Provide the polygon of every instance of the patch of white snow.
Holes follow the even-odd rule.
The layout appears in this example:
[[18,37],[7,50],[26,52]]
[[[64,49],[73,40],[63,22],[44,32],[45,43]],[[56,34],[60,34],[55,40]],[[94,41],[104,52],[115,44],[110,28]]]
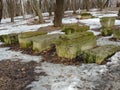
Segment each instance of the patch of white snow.
[[102,37],[97,40],[97,44],[98,46],[107,45],[115,45],[120,46],[120,42],[118,41],[115,42],[115,41],[108,40],[113,36],[109,36],[107,37]]
[[56,31],[48,32],[48,34],[66,34],[60,30],[58,30]]
[[41,56],[35,56],[24,54],[23,54],[20,52],[13,51],[8,49],[10,48],[0,48],[0,62],[1,60],[5,60],[9,59],[14,61],[19,60],[21,60],[23,62],[30,62],[31,61],[40,62],[42,58]]
[[81,87],[81,90],[84,89],[86,90],[88,87],[91,88],[91,90],[95,87],[95,83],[92,83],[98,80],[99,79],[101,79],[101,76],[100,75],[108,71],[107,70],[107,69],[105,65],[88,64],[84,64],[81,66],[66,66],[59,64],[43,63],[42,66],[38,67],[37,66],[37,71],[35,70],[37,73],[44,72],[48,75],[46,76],[41,76],[39,77],[39,81],[35,81],[31,83],[32,84],[28,85],[28,87],[32,87],[32,89],[30,90],[37,90],[36,88],[42,89],[40,88],[47,88],[42,90],[79,90]]

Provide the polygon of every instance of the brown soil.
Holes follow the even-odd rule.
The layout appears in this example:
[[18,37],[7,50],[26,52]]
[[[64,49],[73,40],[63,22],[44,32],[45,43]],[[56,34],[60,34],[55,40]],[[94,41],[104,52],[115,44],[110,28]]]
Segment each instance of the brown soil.
[[37,65],[36,63],[32,61],[27,63],[22,63],[18,61],[2,60],[4,61],[0,61],[0,90],[29,90],[29,87],[28,89],[25,87],[33,81],[35,81],[35,76],[37,76],[37,75],[34,71],[35,66]]

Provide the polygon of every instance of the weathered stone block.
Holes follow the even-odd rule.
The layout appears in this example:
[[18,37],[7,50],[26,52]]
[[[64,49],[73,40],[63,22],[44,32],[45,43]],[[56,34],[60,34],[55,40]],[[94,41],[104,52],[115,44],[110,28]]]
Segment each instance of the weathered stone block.
[[104,36],[111,36],[113,32],[113,28],[102,28],[101,30],[101,34]]
[[111,56],[116,52],[120,50],[120,47],[119,46],[109,45],[104,45],[106,46],[97,47],[93,49],[87,50],[83,52],[83,55],[85,62],[89,63],[93,63],[102,64],[102,62],[104,62],[107,58]]
[[50,35],[45,35],[39,36],[34,38],[33,43],[33,50],[36,52],[41,52],[48,49],[52,47],[53,44],[56,44],[56,40],[60,38],[59,37],[62,35],[58,34],[52,34]]
[[59,57],[68,58],[68,59],[72,59],[79,55],[81,52],[82,51],[92,48],[96,46],[96,38],[92,32],[85,32],[83,33],[76,33],[68,35],[65,35],[61,37],[57,43],[56,48],[57,53]]
[[19,38],[19,43],[20,47],[24,49],[24,48],[28,48],[32,46],[33,42],[32,44],[32,39],[33,37],[29,38]]
[[27,38],[35,36],[47,34],[47,32],[43,31],[34,31],[30,32],[24,32],[19,34],[18,37],[21,38]]
[[18,37],[19,43],[21,48],[30,48],[28,47],[32,46],[33,42],[32,43],[33,38],[40,35],[44,35],[48,33],[47,32],[41,31],[35,31],[33,32],[25,32],[18,35]]
[[93,17],[91,13],[89,13],[85,12],[87,13],[82,13],[81,15],[81,19],[88,19]]
[[1,35],[0,37],[2,38],[0,38],[2,42],[4,42],[6,44],[10,45],[18,42],[18,35],[16,34],[10,34],[6,35]]
[[66,24],[68,25],[64,25],[62,28],[62,32],[65,32],[65,34],[71,34],[77,32],[84,32],[88,30],[89,30],[90,27],[85,25],[75,24]]
[[114,25],[115,21],[115,17],[102,17],[100,20],[100,22],[102,26],[103,27],[107,28],[115,26]]
[[114,30],[113,33],[113,37],[117,39],[118,40],[120,40],[120,28],[118,28]]

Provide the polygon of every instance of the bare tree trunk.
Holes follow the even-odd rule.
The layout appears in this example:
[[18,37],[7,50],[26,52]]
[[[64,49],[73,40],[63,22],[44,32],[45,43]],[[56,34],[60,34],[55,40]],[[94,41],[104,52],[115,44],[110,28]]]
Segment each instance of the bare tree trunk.
[[11,22],[14,22],[15,8],[15,1],[13,0],[7,0],[8,8],[9,15],[11,19]]
[[89,0],[84,0],[83,3],[83,9],[87,9],[85,10],[89,11],[90,5],[90,4]]
[[0,22],[1,22],[3,9],[3,4],[2,0],[0,0]]
[[20,0],[22,13],[23,17],[24,20],[25,18],[25,13],[24,2],[23,0]]
[[120,19],[120,10],[119,8],[118,15],[118,19]]
[[76,8],[75,4],[76,6],[76,1],[74,1],[73,0],[72,5],[73,14],[76,14]]
[[44,22],[42,14],[40,7],[39,3],[40,4],[39,2],[41,1],[37,0],[30,0],[31,6],[35,14],[38,15],[39,19],[39,23],[43,23]]
[[52,16],[52,11],[54,11],[54,2],[55,1],[51,0],[49,2],[49,6],[48,13],[49,11],[49,16]]
[[98,8],[102,11],[104,7],[107,0],[97,0],[97,4],[96,2]]
[[63,12],[64,8],[63,10],[64,4],[64,0],[56,0],[56,6],[55,13],[54,22],[54,26],[58,27],[61,26],[62,26],[62,22]]

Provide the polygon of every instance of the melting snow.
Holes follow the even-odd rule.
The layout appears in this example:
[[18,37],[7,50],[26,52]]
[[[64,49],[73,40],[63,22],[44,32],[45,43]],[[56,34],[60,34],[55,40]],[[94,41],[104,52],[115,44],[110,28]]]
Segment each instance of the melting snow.
[[101,34],[101,32],[90,30],[87,31],[92,32],[93,32],[94,36],[95,34],[96,36]]
[[100,38],[97,40],[97,44],[98,46],[107,45],[115,45],[120,46],[120,41],[117,41],[117,42],[109,40],[112,36],[107,36],[109,37],[104,37]]
[[[46,72],[47,76],[41,76],[39,77],[39,81],[35,81],[28,86],[28,87],[32,87],[32,89],[30,90],[37,90],[41,88],[46,88],[41,90],[79,90],[79,88],[85,89],[86,90],[87,87],[88,89],[88,87],[92,89],[93,88],[95,83],[92,83],[98,80],[99,78],[100,80],[100,75],[106,72],[107,70],[106,66],[104,65],[88,64],[84,64],[80,66],[76,67],[78,66],[66,66],[58,64],[44,63],[43,63],[41,67],[35,69],[35,70],[37,73],[40,72]],[[50,88],[52,89],[49,89]]]
[[66,34],[63,32],[60,31],[62,30],[57,30],[57,31],[48,32],[48,34]]
[[19,60],[21,60],[23,62],[30,62],[31,61],[40,62],[42,58],[41,56],[33,56],[25,54],[23,54],[20,52],[12,51],[8,49],[10,48],[0,48],[0,62],[1,60],[5,60],[9,59],[14,61]]

